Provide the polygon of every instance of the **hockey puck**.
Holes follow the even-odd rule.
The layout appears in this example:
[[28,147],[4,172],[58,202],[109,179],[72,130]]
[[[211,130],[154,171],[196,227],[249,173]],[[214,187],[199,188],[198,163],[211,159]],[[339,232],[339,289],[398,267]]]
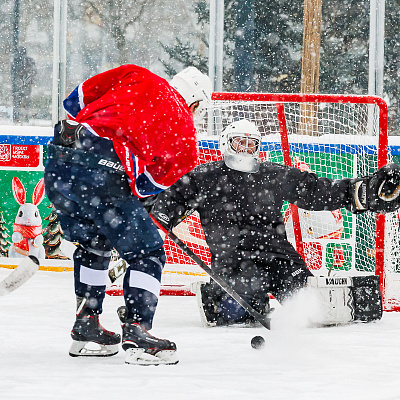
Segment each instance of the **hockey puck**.
[[251,347],[255,349],[261,349],[265,344],[265,339],[261,336],[254,336],[251,340]]

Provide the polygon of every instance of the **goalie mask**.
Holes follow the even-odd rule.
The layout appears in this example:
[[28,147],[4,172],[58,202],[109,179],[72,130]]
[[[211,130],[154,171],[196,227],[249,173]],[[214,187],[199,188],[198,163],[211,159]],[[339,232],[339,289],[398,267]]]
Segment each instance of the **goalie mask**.
[[186,102],[188,106],[198,101],[199,105],[194,114],[194,118],[196,122],[200,122],[203,119],[207,109],[211,105],[212,83],[208,76],[202,73],[196,67],[188,67],[174,76],[169,84],[179,92]]
[[221,134],[219,143],[221,152],[224,156],[225,163],[229,168],[248,173],[256,173],[259,169],[259,157],[261,142],[261,135],[254,123],[244,119],[239,121],[234,122],[227,126]]

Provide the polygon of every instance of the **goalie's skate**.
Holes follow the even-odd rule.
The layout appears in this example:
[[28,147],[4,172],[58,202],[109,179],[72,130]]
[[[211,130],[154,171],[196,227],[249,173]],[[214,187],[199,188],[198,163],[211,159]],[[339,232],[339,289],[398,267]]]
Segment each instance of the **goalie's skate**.
[[118,314],[120,318],[122,327],[122,347],[126,352],[125,362],[128,364],[145,365],[170,365],[177,364],[179,360],[177,356],[175,343],[165,339],[160,339],[155,337],[150,334],[138,323],[134,321],[126,319],[126,307],[120,307],[118,310]]
[[99,316],[96,314],[93,315],[87,314],[77,316],[76,320],[71,332],[71,335],[73,342],[69,351],[69,355],[73,357],[84,356],[93,356],[100,357],[113,356],[119,352],[120,335],[109,331],[103,328],[99,322]]

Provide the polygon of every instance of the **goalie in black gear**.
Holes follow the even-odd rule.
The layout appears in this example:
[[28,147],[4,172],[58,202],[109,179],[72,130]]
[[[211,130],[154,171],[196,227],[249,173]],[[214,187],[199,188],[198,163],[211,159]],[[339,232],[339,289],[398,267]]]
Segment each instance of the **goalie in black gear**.
[[[333,180],[319,177],[313,173],[275,163],[259,161],[261,137],[255,125],[245,119],[228,125],[220,137],[220,148],[225,160],[200,165],[183,177],[170,188],[161,194],[152,212],[154,217],[171,230],[194,210],[198,211],[207,243],[210,249],[212,268],[239,294],[259,312],[264,313],[268,311],[268,292],[281,302],[308,284],[307,280],[313,276],[300,256],[287,239],[281,209],[285,200],[299,207],[310,210],[334,210],[344,207],[353,212],[373,211],[378,212],[395,211],[399,206],[400,168],[394,164],[387,165],[368,178]],[[200,287],[201,309],[208,324],[217,325],[252,321],[250,315],[212,281]],[[381,305],[378,280],[367,280],[365,292],[371,292],[372,296],[358,296],[357,298],[369,298],[373,304],[370,316],[358,316],[362,321],[381,317]],[[354,291],[349,282],[347,293],[350,297]],[[363,283],[358,282],[356,287],[363,287]]]

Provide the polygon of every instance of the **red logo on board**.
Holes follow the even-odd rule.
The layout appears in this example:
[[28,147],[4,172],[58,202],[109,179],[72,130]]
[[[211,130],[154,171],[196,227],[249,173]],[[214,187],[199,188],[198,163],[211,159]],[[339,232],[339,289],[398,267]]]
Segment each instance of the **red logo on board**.
[[30,168],[38,167],[40,163],[40,145],[22,145],[4,144],[0,144],[0,167],[32,167]]

